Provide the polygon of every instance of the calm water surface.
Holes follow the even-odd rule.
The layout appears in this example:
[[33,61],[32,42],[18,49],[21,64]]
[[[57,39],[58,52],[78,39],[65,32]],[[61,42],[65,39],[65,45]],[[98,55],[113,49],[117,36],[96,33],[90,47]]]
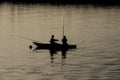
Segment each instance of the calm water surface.
[[[85,5],[77,6],[61,6],[39,5],[19,5],[5,4],[1,4],[0,7],[0,80],[57,80],[112,80],[120,80],[120,38],[120,7],[115,6],[113,7],[107,7],[83,6]],[[29,50],[28,46],[32,44],[32,40],[43,42],[48,42],[51,35],[54,34],[56,38],[60,40],[59,43],[61,43],[63,24],[63,19],[64,21],[65,30],[65,34],[68,38],[68,43],[77,44],[77,50],[72,50],[67,52],[67,59],[61,59],[61,51],[54,55],[55,60],[51,60],[50,57],[49,51],[43,50],[36,52]]]

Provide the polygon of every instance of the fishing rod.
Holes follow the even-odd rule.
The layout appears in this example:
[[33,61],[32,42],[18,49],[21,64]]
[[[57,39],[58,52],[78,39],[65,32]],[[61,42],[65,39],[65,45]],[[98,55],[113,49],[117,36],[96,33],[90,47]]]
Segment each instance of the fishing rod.
[[38,42],[41,43],[39,41],[28,38],[22,36],[16,35],[14,35],[14,36],[25,39],[26,40],[32,41],[34,42]]
[[64,17],[63,15],[63,37],[65,34],[64,30],[65,32],[64,24],[65,26],[64,20],[65,22]]

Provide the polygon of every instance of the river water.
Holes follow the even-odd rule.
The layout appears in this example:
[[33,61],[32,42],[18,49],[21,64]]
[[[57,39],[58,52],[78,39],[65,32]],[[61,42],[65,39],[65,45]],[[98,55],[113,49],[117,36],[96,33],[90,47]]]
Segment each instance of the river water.
[[[70,5],[62,6],[35,4],[31,5],[21,4],[9,4],[0,4],[0,80],[57,80],[112,80],[120,80],[120,38],[120,6],[103,6],[81,5]],[[77,45],[77,49],[73,50],[67,51],[67,58],[62,60],[61,56],[61,52],[57,52],[54,56],[53,60],[50,59],[50,55],[48,50],[35,51],[29,50],[29,45],[31,45],[33,40],[41,42],[48,42],[52,34],[54,34],[55,38],[59,39],[59,43],[61,43],[61,39],[63,35],[63,23],[64,25],[64,33],[68,39],[68,43]]]

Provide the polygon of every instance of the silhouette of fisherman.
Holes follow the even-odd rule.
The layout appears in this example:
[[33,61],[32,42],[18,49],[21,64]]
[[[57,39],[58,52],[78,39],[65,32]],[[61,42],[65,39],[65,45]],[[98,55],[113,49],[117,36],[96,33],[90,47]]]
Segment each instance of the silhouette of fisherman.
[[55,47],[55,45],[57,45],[56,41],[59,41],[56,39],[54,39],[54,35],[52,35],[50,41],[50,53],[51,59],[54,59],[53,56],[56,52]]
[[66,58],[66,51],[68,51],[68,45],[66,36],[63,36],[62,41],[62,58]]
[[50,44],[53,45],[54,45],[56,41],[59,41],[56,39],[54,39],[54,35],[52,35],[50,40]]
[[66,36],[63,36],[62,40],[62,44],[65,45],[67,45],[67,40]]

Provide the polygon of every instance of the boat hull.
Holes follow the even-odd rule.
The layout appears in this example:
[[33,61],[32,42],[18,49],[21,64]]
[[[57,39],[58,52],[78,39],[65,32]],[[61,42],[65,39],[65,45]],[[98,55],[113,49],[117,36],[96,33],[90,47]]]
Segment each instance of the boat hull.
[[76,45],[72,45],[70,44],[66,46],[64,46],[61,44],[56,43],[53,45],[52,45],[49,43],[45,43],[33,42],[33,44],[34,44],[38,47],[34,48],[37,50],[41,49],[54,50],[63,50],[76,49],[77,46]]

